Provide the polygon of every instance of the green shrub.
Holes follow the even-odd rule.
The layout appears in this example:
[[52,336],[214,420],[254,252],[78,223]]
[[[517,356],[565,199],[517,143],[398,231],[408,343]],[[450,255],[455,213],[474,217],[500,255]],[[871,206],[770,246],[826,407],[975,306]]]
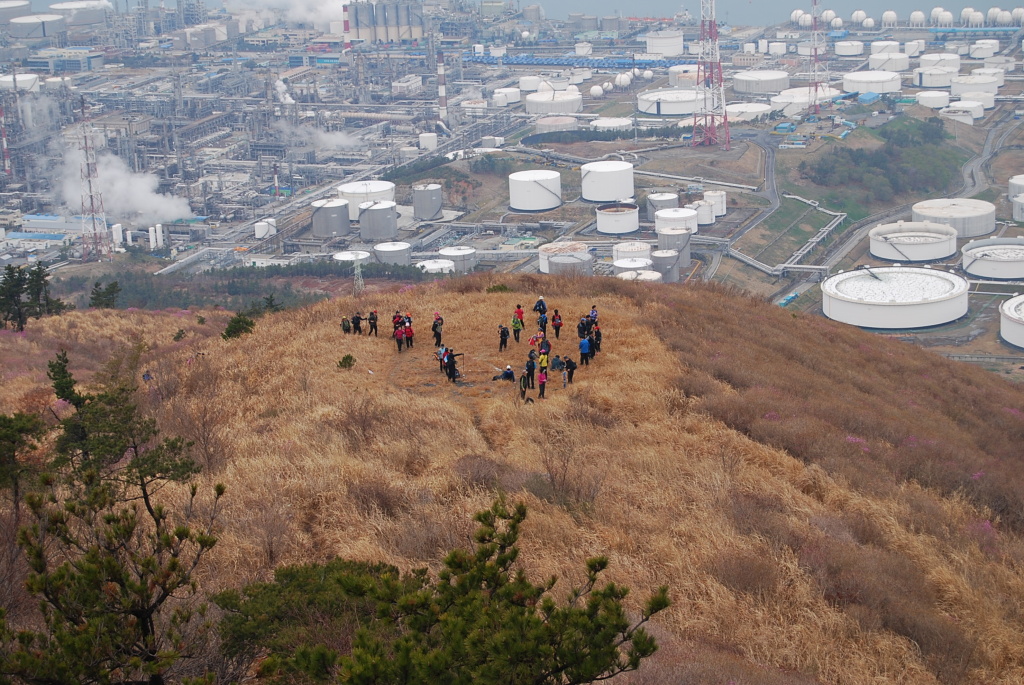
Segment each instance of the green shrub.
[[352,354],[346,354],[338,363],[338,367],[341,369],[350,369],[355,365],[356,360]]

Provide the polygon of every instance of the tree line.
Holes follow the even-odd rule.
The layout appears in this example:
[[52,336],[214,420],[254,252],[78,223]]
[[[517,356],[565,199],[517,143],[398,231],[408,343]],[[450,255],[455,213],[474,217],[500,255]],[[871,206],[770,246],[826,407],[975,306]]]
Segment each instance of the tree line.
[[75,308],[62,300],[51,296],[48,270],[42,263],[38,262],[29,269],[22,269],[8,264],[0,275],[0,323],[4,329],[11,328],[16,331],[23,331],[29,318],[40,318],[45,315],[59,314]]
[[[23,555],[21,584],[38,602],[38,612],[0,610],[0,684],[173,683],[205,684],[238,682],[255,672],[268,683],[416,684],[430,682],[459,684],[526,683],[553,685],[596,682],[635,669],[658,649],[645,624],[670,605],[666,587],[653,593],[634,617],[623,607],[629,588],[600,579],[609,562],[601,556],[587,561],[583,580],[559,602],[553,592],[557,579],[531,580],[519,565],[519,534],[527,509],[500,498],[474,518],[479,525],[473,548],[450,551],[436,575],[423,569],[404,574],[391,565],[342,560],[279,568],[273,580],[207,595],[200,581],[207,558],[218,542],[225,486],[200,487],[199,470],[184,439],[162,436],[137,404],[132,364],[112,365],[94,392],[84,392],[72,374],[67,354],[60,352],[47,368],[57,402],[46,417],[26,414],[0,415],[0,485],[7,494],[6,525],[18,527],[17,546]],[[184,492],[173,507],[168,492]]]

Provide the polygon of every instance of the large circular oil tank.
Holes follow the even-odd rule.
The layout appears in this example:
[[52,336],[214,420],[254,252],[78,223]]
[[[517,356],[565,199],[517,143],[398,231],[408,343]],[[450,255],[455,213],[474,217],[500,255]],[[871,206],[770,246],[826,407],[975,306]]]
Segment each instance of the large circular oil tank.
[[899,74],[891,71],[861,71],[847,73],[843,79],[843,90],[847,92],[871,92],[883,94],[901,91],[901,80]]
[[329,198],[314,201],[310,204],[313,208],[312,223],[312,233],[314,237],[323,238],[330,238],[348,235],[351,229],[348,205],[348,201],[338,198]]
[[596,216],[597,232],[606,235],[619,235],[631,233],[639,230],[639,209],[637,205],[630,203],[612,203],[596,207]]
[[455,272],[460,273],[467,273],[475,267],[477,262],[477,252],[475,248],[463,245],[452,246],[441,248],[438,253],[440,258],[452,261],[454,265]]
[[966,314],[968,309],[968,282],[962,277],[942,271],[926,268],[894,266],[855,270],[837,274],[825,280],[821,286],[823,297],[822,306],[825,317],[860,327],[882,329],[910,329],[941,325],[955,320]]
[[624,258],[613,261],[612,266],[613,274],[618,275],[628,271],[649,270],[654,262],[650,258],[631,257],[629,258]]
[[576,241],[565,241],[559,242],[546,243],[538,248],[538,256],[539,258],[538,269],[541,273],[551,273],[550,268],[550,263],[551,259],[557,256],[567,256],[575,258],[579,260],[589,256],[589,252],[588,247],[585,243]]
[[404,242],[383,242],[374,246],[373,251],[378,262],[382,264],[391,264],[403,266],[410,266],[412,263],[412,247],[410,243]]
[[352,265],[357,263],[361,264],[365,264],[369,262],[372,256],[370,252],[358,250],[352,251],[344,251],[336,253],[332,256],[334,261],[346,264]]
[[40,39],[57,36],[67,32],[67,22],[64,16],[57,14],[41,14],[37,15],[20,16],[13,18],[8,22],[8,32],[12,38],[31,39]]
[[413,197],[413,218],[420,221],[434,221],[442,218],[443,196],[443,187],[439,184],[421,184],[412,187]]
[[582,107],[582,96],[579,92],[555,91],[529,93],[524,99],[526,113],[534,114],[578,113]]
[[961,75],[952,77],[951,82],[950,91],[952,96],[958,96],[968,92],[980,92],[997,93],[999,86],[998,79],[992,76]]
[[685,229],[696,233],[698,230],[698,221],[697,212],[694,208],[678,207],[659,210],[655,213],[655,228],[657,232],[670,228],[676,228]]
[[928,221],[949,225],[956,229],[960,238],[969,238],[985,235],[995,230],[995,206],[988,201],[966,198],[945,198],[921,201],[912,206],[912,217],[914,221]]
[[612,250],[612,260],[615,261],[622,259],[637,258],[649,259],[652,249],[650,244],[640,241],[628,241],[615,244]]
[[646,208],[646,212],[648,221],[654,221],[657,211],[662,209],[677,208],[679,201],[678,193],[669,193],[649,193],[646,198],[647,203]]
[[886,53],[880,53],[869,56],[869,68],[873,70],[904,71],[910,69],[910,59],[908,55],[901,53],[896,53],[888,52]]
[[1024,348],[1024,295],[1020,295],[1003,302],[1000,308],[1000,334],[1004,341],[1017,347]]
[[737,73],[733,78],[733,89],[735,93],[758,94],[777,93],[790,87],[790,80],[789,73],[781,70],[751,70]]
[[549,273],[553,275],[566,275],[593,276],[594,262],[593,256],[588,254],[584,255],[561,254],[551,256],[549,262]]
[[1020,237],[1008,238],[1004,237],[969,241],[962,249],[962,267],[965,272],[973,276],[1001,280],[1024,279],[1024,238]]
[[379,200],[361,203],[359,206],[360,238],[367,242],[390,241],[397,237],[398,233],[397,222],[397,204],[393,201]]
[[107,11],[111,6],[107,0],[72,0],[74,1],[56,3],[49,6],[50,11],[65,17],[69,27],[86,27],[106,24]]
[[921,91],[916,94],[917,103],[922,106],[934,109],[940,109],[948,106],[950,102],[950,97],[948,92],[944,91]]
[[1024,174],[1016,175],[1010,178],[1008,182],[1008,196],[1011,198],[1024,194]]
[[538,119],[535,123],[535,133],[548,133],[560,131],[566,131],[577,130],[578,126],[578,121],[575,117],[565,116],[546,116]]
[[557,208],[562,204],[561,189],[561,176],[559,172],[548,170],[530,170],[517,172],[509,175],[509,191],[510,195],[509,206],[513,211],[542,212]]
[[920,88],[949,88],[951,84],[952,78],[957,72],[950,67],[919,67],[913,71],[913,84]]
[[922,262],[946,259],[956,253],[957,231],[951,226],[930,222],[912,222],[901,221],[873,227],[869,232],[870,253],[877,258],[899,262]]
[[899,53],[900,49],[900,43],[897,41],[890,41],[882,40],[880,41],[873,41],[870,45],[870,51],[872,55],[887,53]]
[[637,96],[637,110],[643,113],[659,116],[682,116],[691,115],[703,108],[703,94],[695,90],[670,89],[647,90]]
[[860,41],[847,40],[849,41],[839,41],[835,43],[835,54],[838,56],[856,56],[864,54],[864,43]]
[[927,67],[947,67],[954,68],[958,71],[961,65],[961,59],[959,55],[952,53],[933,53],[920,56],[920,65],[922,68]]
[[11,19],[32,14],[31,3],[27,0],[0,0],[0,26],[6,26]]
[[600,203],[615,202],[633,197],[634,191],[633,164],[622,161],[599,161],[585,164],[581,166],[581,190],[582,198],[587,201]]
[[455,265],[453,261],[445,259],[433,259],[420,262],[415,265],[425,273],[432,274],[450,274],[455,272]]
[[689,262],[689,253],[684,264],[679,250],[672,249],[668,250],[656,250],[651,253],[652,269],[656,271],[662,275],[662,281],[668,283],[675,283],[679,281],[681,265],[688,266]]
[[362,203],[380,200],[385,201],[394,201],[395,193],[395,184],[387,181],[373,180],[346,183],[338,186],[336,190],[338,197],[349,201],[350,220],[355,221],[359,219],[359,210]]

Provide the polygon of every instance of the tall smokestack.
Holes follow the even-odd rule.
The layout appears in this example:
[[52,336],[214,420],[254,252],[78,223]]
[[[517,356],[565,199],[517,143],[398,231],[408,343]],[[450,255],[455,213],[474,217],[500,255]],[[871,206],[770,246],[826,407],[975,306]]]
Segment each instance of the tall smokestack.
[[438,96],[438,115],[442,123],[447,123],[448,115],[448,105],[446,87],[445,65],[443,52],[437,52],[437,74]]
[[343,25],[344,47],[347,48],[351,48],[350,19],[350,14],[349,5],[343,5]]

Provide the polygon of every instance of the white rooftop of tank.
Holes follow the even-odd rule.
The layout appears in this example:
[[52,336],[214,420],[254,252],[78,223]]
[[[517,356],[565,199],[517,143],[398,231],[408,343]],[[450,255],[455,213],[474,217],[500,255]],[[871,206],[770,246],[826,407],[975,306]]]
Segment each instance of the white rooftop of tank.
[[633,164],[628,162],[615,160],[606,160],[587,163],[581,166],[582,169],[586,169],[588,172],[593,171],[601,172],[630,170],[633,169]]
[[395,187],[393,183],[387,181],[375,180],[368,180],[366,181],[359,181],[346,183],[338,186],[337,190],[341,192],[356,193],[365,193],[386,191]]
[[698,92],[695,90],[673,89],[666,89],[664,90],[648,91],[638,95],[638,98],[650,101],[675,102],[690,102],[698,99]]
[[58,21],[66,18],[62,15],[58,14],[38,14],[26,16],[11,18],[8,23],[37,23]]
[[821,287],[834,297],[867,303],[890,304],[909,304],[947,299],[968,290],[968,283],[964,278],[942,271],[909,267],[879,267],[869,269],[860,269],[839,274],[824,281]]
[[[925,200],[914,204],[913,209],[926,212],[931,215],[941,214],[949,218],[959,218],[974,217],[994,212],[995,208],[991,202],[969,198],[938,198],[940,199]],[[969,105],[965,101],[959,104]]]
[[734,75],[734,79],[751,80],[755,81],[768,80],[772,80],[789,77],[789,72],[778,70],[751,70],[740,72]]
[[1003,314],[1024,324],[1024,295],[1020,295],[1004,302],[1001,306],[1001,310]]
[[370,253],[365,251],[355,251],[344,251],[333,254],[333,259],[339,261],[352,261],[368,259],[370,257]]
[[964,249],[964,255],[977,259],[982,259],[994,261],[1024,261],[1024,245],[1016,246],[1015,245],[998,245],[980,246],[976,248],[972,248],[968,247]]
[[523,181],[534,181],[555,179],[560,177],[560,173],[552,170],[537,169],[535,170],[528,170],[516,172],[509,175],[510,180]]

